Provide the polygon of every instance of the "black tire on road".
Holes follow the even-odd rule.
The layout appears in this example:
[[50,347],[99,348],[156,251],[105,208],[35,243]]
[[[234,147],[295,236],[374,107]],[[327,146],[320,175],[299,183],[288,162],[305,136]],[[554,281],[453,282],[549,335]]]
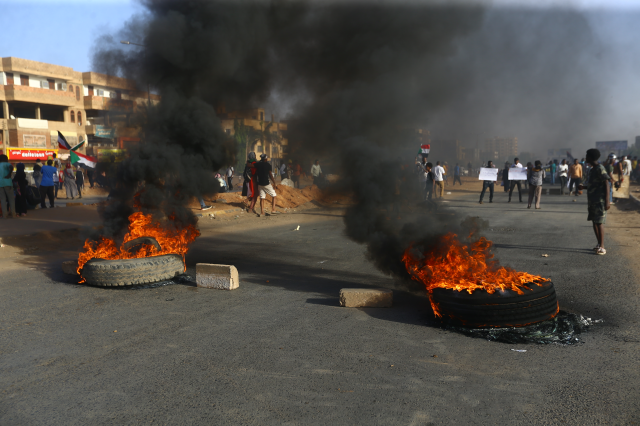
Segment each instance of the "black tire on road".
[[99,286],[122,286],[148,284],[170,279],[184,272],[184,264],[181,256],[176,254],[165,255],[150,257],[131,259],[105,260],[106,259],[92,259],[86,263],[81,271],[81,276],[85,279],[87,284]]
[[444,318],[454,323],[473,328],[523,326],[551,319],[558,313],[558,304],[553,284],[551,281],[538,284],[532,283],[526,284],[531,290],[524,289],[524,294],[520,295],[513,291],[508,290],[503,292],[497,291],[491,295],[484,290],[477,290],[470,294],[465,291],[460,292],[448,289],[434,289],[430,296]]

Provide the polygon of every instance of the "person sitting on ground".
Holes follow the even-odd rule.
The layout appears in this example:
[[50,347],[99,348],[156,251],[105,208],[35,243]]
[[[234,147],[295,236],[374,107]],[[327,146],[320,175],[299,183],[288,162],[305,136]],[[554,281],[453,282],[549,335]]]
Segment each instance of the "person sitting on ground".
[[[268,160],[268,156],[265,154],[260,155],[261,161],[257,162],[255,166],[260,198],[260,203],[261,213],[256,215],[259,217],[265,214],[264,209],[264,201],[268,193],[272,198],[272,203],[271,214],[275,214],[279,213],[276,209],[276,199],[277,195],[274,189],[277,189],[277,185],[272,172],[272,167]],[[272,187],[270,180],[274,183]]]
[[579,192],[578,187],[582,181],[583,174],[582,173],[582,166],[583,165],[579,164],[577,157],[573,163],[570,167],[569,172],[570,179],[569,188],[569,193],[572,193],[577,196],[580,195]]
[[[600,158],[600,151],[596,149],[588,149],[586,155],[586,160],[592,167],[588,174],[586,182],[588,205],[588,221],[592,221],[593,227],[597,240],[597,245],[594,249],[597,255],[605,255],[606,251],[604,245],[604,225],[606,221],[606,213],[610,208],[609,190],[611,185],[611,178],[603,166],[596,161]],[[586,186],[580,183],[579,190],[583,189]]]
[[[2,211],[3,218],[16,217],[16,212],[14,192],[12,177],[13,167],[8,161],[7,155],[2,154],[0,157],[0,204]],[[7,202],[8,200],[9,210],[7,210]]]
[[540,201],[542,190],[542,184],[545,177],[545,172],[543,167],[541,161],[537,160],[536,159],[535,164],[532,168],[528,169],[529,190],[528,207],[526,208],[531,208],[531,204],[535,196],[535,208],[540,210]]

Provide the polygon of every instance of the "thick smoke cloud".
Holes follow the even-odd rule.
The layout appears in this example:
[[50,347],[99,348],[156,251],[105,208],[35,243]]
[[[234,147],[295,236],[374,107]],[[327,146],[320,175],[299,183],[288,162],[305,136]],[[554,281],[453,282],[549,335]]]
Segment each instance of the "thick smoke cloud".
[[[538,105],[544,101],[543,88],[557,92],[554,103],[575,75],[566,76],[563,67],[570,62],[575,46],[537,52],[534,62],[550,64],[541,81],[535,71],[527,74],[524,83],[493,62],[508,61],[508,56],[523,58],[516,40],[506,41],[486,29],[486,10],[474,7],[430,7],[421,5],[361,4],[332,4],[293,2],[223,2],[217,1],[144,1],[148,14],[131,22],[122,31],[122,37],[137,38],[145,47],[132,52],[114,44],[119,38],[104,38],[94,62],[99,71],[132,77],[143,87],[149,84],[162,96],[162,103],[143,117],[144,143],[119,169],[119,194],[104,213],[108,232],[121,235],[131,208],[131,199],[140,182],[145,183],[144,207],[150,211],[159,208],[166,215],[177,210],[179,220],[188,223],[195,221],[191,213],[181,207],[187,197],[216,191],[210,173],[222,165],[234,163],[234,150],[221,132],[213,107],[223,101],[229,109],[261,106],[267,99],[283,99],[290,105],[291,141],[306,157],[321,154],[335,158],[344,189],[353,195],[355,203],[345,216],[346,234],[354,240],[367,245],[369,257],[381,271],[402,277],[407,275],[399,259],[413,240],[426,244],[445,231],[469,231],[459,227],[460,220],[451,212],[428,213],[415,207],[422,199],[412,162],[419,145],[414,129],[426,127],[439,114],[443,117],[439,131],[458,129],[466,123],[453,121],[450,110],[483,86],[482,75],[511,76],[504,90],[526,87]],[[562,107],[559,119],[585,114],[585,97],[576,97]],[[473,112],[488,109],[482,103],[475,109],[460,109],[471,128],[477,124]],[[536,49],[535,34],[528,34],[528,48]],[[493,50],[493,41],[502,41]]]

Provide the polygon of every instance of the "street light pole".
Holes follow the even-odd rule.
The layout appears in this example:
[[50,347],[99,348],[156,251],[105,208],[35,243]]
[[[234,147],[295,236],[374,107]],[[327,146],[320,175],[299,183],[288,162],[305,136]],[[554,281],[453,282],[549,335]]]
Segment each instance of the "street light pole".
[[[145,47],[145,45],[132,42],[128,41],[121,41],[121,44],[130,45],[134,45],[142,47]],[[149,108],[151,104],[150,101],[150,83],[147,84],[148,88],[148,102]]]

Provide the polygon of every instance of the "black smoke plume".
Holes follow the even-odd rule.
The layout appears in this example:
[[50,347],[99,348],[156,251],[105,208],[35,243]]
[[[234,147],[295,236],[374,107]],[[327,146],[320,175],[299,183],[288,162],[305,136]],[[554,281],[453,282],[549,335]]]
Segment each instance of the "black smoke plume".
[[[221,131],[213,106],[223,102],[229,109],[257,107],[273,97],[287,104],[293,131],[290,140],[300,153],[310,157],[319,154],[335,158],[343,186],[355,198],[345,217],[346,234],[352,239],[367,246],[369,257],[382,272],[406,277],[400,258],[412,241],[427,241],[449,230],[462,231],[453,212],[429,212],[414,208],[424,198],[412,163],[420,144],[414,129],[428,127],[434,115],[462,102],[483,79],[474,63],[482,63],[482,52],[473,49],[492,51],[490,44],[474,42],[485,25],[486,11],[479,7],[455,7],[386,3],[261,2],[192,0],[188,1],[143,1],[148,13],[129,22],[117,37],[102,37],[94,62],[98,71],[133,78],[143,89],[148,83],[163,99],[142,118],[144,142],[118,169],[118,193],[104,213],[106,229],[111,235],[122,235],[131,211],[133,194],[144,183],[143,205],[146,210],[177,214],[179,221],[194,222],[193,215],[183,207],[188,197],[214,192],[217,185],[211,178],[213,170],[234,162],[234,148]],[[568,99],[564,109],[568,115],[575,113],[583,103]],[[124,38],[145,45],[137,50],[115,44]],[[561,90],[564,78],[557,63],[554,90]],[[543,92],[544,87],[535,85],[537,75],[530,73],[528,84]],[[451,129],[465,127],[465,122],[447,124]],[[573,52],[563,51],[563,61],[569,61]],[[491,59],[509,60],[495,51]],[[499,72],[499,67],[486,67],[490,72]],[[474,116],[466,108],[465,116]],[[476,105],[484,111],[487,105]]]

